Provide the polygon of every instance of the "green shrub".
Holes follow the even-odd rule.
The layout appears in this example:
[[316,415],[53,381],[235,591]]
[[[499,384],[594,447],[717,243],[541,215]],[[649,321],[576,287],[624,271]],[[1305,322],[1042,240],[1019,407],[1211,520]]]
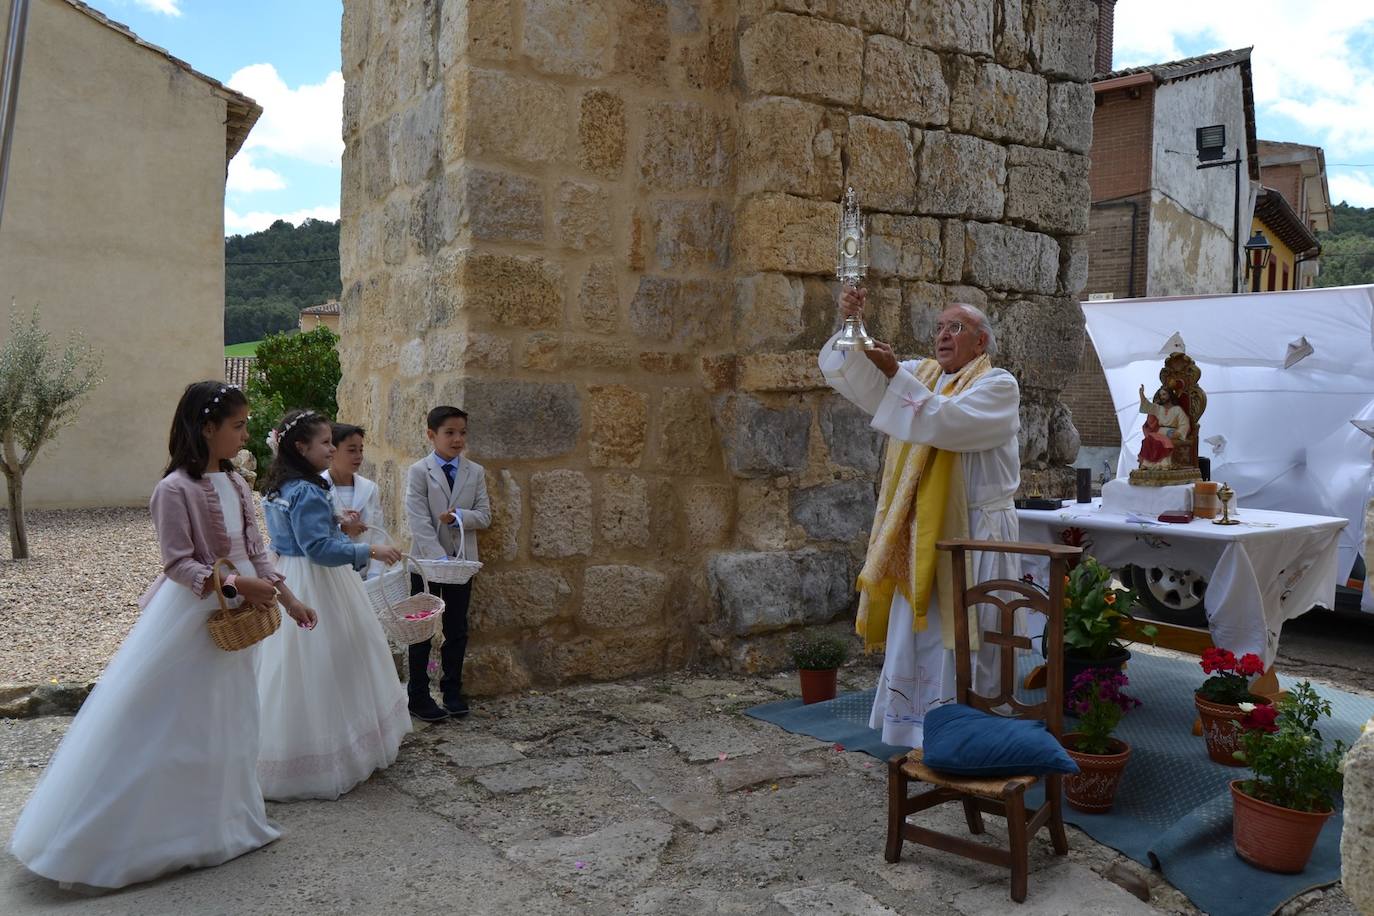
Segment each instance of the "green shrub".
[[808,634],[804,633],[791,641],[790,648],[795,666],[803,670],[826,670],[841,667],[848,657],[848,646],[845,641],[835,636],[826,634]]

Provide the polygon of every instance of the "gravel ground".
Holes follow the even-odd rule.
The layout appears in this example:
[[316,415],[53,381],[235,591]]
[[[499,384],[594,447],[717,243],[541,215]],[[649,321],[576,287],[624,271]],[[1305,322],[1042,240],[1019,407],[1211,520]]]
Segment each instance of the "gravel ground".
[[[138,617],[138,599],[158,573],[160,562],[156,538],[147,508],[110,508],[27,512],[31,559],[19,561],[8,560],[8,543],[0,560],[0,683],[43,683],[51,680],[85,682],[97,678]],[[0,527],[8,531],[8,514],[0,510]]]

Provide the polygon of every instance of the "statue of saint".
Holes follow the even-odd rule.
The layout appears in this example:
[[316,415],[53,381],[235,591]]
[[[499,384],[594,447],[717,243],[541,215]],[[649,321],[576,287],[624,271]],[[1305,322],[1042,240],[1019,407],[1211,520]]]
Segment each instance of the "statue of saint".
[[1139,467],[1144,468],[1168,469],[1174,467],[1172,458],[1176,441],[1188,438],[1191,428],[1191,423],[1186,412],[1168,386],[1161,386],[1155,395],[1153,401],[1147,401],[1144,386],[1139,388],[1140,412],[1148,416],[1143,428],[1144,438],[1139,454]]

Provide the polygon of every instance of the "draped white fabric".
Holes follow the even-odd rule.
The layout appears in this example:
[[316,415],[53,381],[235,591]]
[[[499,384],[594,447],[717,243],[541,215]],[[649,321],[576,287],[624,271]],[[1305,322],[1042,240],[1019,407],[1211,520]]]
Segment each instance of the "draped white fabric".
[[[1230,483],[1241,506],[1347,518],[1351,522],[1341,537],[1337,580],[1344,584],[1358,551],[1363,549],[1365,507],[1374,493],[1374,442],[1350,421],[1374,421],[1374,286],[1256,294],[1089,302],[1082,305],[1090,336],[1106,375],[1123,440],[1118,474],[1123,476],[1136,465],[1143,418],[1138,413],[1138,387],[1144,383],[1149,393],[1156,384],[1166,341],[1177,332],[1183,339],[1187,354],[1198,363],[1209,402],[1200,422],[1200,456],[1211,458],[1213,479]],[[1305,337],[1313,352],[1285,369],[1290,344]],[[1374,600],[1367,590],[1365,611],[1374,611]]]

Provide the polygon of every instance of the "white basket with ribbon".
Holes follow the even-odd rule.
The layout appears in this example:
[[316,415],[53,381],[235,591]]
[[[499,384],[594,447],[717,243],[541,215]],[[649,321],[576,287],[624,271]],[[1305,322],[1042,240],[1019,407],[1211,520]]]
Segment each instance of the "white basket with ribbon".
[[453,509],[458,526],[457,549],[456,556],[437,560],[427,559],[417,560],[429,581],[444,584],[466,584],[481,568],[483,564],[479,561],[465,559],[465,533],[462,521],[461,510]]
[[445,607],[441,598],[430,593],[423,569],[417,561],[408,555],[404,555],[401,563],[397,564],[397,570],[405,574],[407,563],[413,563],[420,575],[424,586],[422,591],[394,603],[385,589],[381,590],[384,607],[377,615],[386,635],[399,644],[406,645],[429,641],[439,632]]
[[[364,580],[365,590],[372,608],[379,618],[384,618],[387,614],[390,606],[399,604],[410,596],[410,579],[407,565],[403,562],[383,569],[380,574]],[[394,539],[383,529],[377,526],[371,526],[369,530],[380,532],[391,546],[396,546]]]

